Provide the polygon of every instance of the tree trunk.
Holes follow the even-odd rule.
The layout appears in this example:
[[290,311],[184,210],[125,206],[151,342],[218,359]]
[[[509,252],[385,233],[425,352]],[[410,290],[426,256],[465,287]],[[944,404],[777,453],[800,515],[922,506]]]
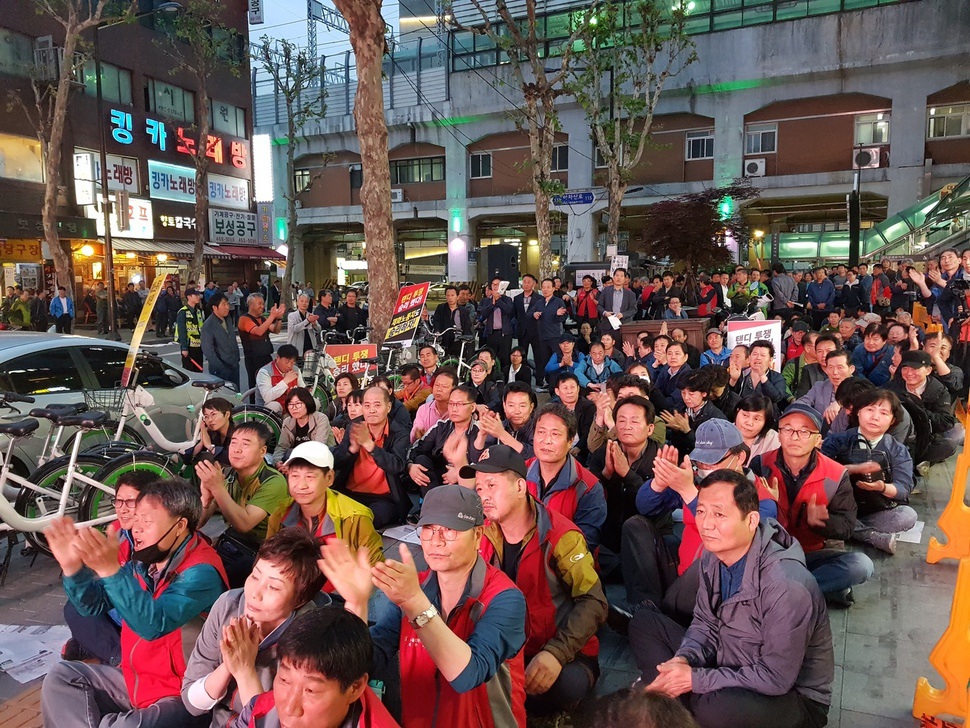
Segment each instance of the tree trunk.
[[298,245],[302,245],[301,237],[297,222],[296,191],[294,187],[295,147],[296,128],[295,128],[293,104],[291,99],[287,99],[288,127],[286,158],[287,189],[290,193],[286,196],[287,206],[287,254],[282,286],[282,303],[288,310],[291,306],[293,273],[293,268],[296,256],[296,249]]
[[209,97],[205,90],[205,77],[199,80],[197,116],[199,120],[199,133],[194,160],[196,171],[196,184],[195,205],[196,225],[192,268],[189,274],[197,280],[200,289],[206,285],[204,263],[204,246],[209,237],[208,216],[210,206],[207,179],[208,168],[207,141],[211,128],[211,120],[209,114]]
[[[617,251],[619,251],[619,227],[622,201],[626,190],[626,185],[620,183],[618,170],[611,170],[609,182],[609,200],[608,243],[614,246]],[[615,160],[613,164],[619,164]]]
[[533,165],[533,189],[535,200],[535,212],[539,253],[539,280],[552,276],[552,262],[550,204],[549,186],[552,182],[551,173],[552,150],[555,139],[555,127],[553,123],[554,105],[543,99],[541,111],[538,100],[534,97],[529,100],[528,106]]
[[363,182],[360,194],[363,215],[369,278],[369,324],[373,327],[370,342],[382,342],[396,303],[399,286],[394,246],[394,235],[390,197],[390,177],[382,82],[382,63],[385,46],[384,34],[385,24],[380,12],[381,3],[377,0],[335,0],[335,4],[350,26],[350,40],[355,55],[357,71],[357,88],[354,107],[356,130],[360,146]]

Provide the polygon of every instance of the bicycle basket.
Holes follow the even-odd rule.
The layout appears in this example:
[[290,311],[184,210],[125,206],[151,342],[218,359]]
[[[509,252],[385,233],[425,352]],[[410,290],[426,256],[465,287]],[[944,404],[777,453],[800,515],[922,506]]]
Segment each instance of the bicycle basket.
[[119,387],[114,389],[88,390],[84,391],[85,402],[91,410],[98,411],[102,411],[114,414],[120,413],[123,407],[123,399],[127,390]]
[[308,350],[303,354],[302,375],[306,378],[313,378],[317,374],[320,361],[319,353],[314,350]]

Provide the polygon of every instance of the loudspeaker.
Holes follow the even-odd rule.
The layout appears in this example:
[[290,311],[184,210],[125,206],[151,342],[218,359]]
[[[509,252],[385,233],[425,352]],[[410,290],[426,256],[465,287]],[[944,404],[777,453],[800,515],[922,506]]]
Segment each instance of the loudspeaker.
[[486,283],[496,276],[509,282],[512,289],[518,288],[519,274],[519,256],[518,247],[510,244],[495,244],[484,248],[486,265],[485,278]]

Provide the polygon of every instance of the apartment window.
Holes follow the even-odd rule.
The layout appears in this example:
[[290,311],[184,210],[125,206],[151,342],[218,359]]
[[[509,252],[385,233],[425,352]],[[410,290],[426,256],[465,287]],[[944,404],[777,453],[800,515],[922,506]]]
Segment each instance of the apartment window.
[[606,161],[598,144],[594,141],[593,147],[594,149],[594,164],[596,169],[604,169],[608,166]]
[[568,155],[569,149],[568,145],[562,144],[560,145],[553,145],[551,172],[568,172]]
[[350,166],[349,170],[350,172],[350,185],[352,190],[361,189],[363,180],[362,165],[356,164]]
[[767,125],[750,125],[746,128],[745,137],[745,155],[775,153],[777,150],[776,144],[777,140],[777,126],[773,124]]
[[857,115],[855,121],[855,145],[878,144],[889,144],[890,118],[889,113],[880,112],[878,113]]
[[194,92],[153,79],[148,79],[147,92],[148,97],[147,102],[150,111],[174,119],[195,123]]
[[220,101],[212,100],[210,104],[210,110],[213,129],[236,137],[246,138],[245,109]]
[[430,157],[402,160],[395,160],[390,163],[391,185],[429,182],[439,182],[445,179],[444,157]]
[[686,136],[686,160],[690,161],[692,160],[713,159],[714,155],[714,135],[713,130],[707,130],[703,131],[688,132]]
[[33,40],[29,37],[0,27],[0,74],[6,74],[25,77],[30,75],[34,67],[33,48]]
[[[102,95],[105,100],[130,106],[132,105],[132,81],[130,71],[102,62],[101,67]],[[93,97],[97,95],[97,82],[96,65],[94,61],[90,60],[85,63],[82,71],[85,94]]]
[[970,103],[940,107],[929,107],[928,112],[927,139],[937,138],[970,136]]
[[294,169],[294,191],[297,195],[308,188],[310,184],[311,178],[309,169]]
[[492,155],[489,153],[473,153],[471,156],[471,179],[483,179],[492,177]]
[[0,133],[0,178],[10,179],[27,182],[44,183],[44,170],[43,159],[40,142],[36,139]]

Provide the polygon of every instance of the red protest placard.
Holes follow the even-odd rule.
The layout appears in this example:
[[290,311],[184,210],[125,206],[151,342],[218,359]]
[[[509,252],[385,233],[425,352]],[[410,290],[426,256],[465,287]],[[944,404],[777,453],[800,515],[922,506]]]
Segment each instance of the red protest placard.
[[338,345],[327,345],[326,353],[332,357],[337,364],[337,368],[334,372],[335,375],[345,372],[349,372],[359,376],[363,375],[369,367],[372,372],[376,372],[376,365],[368,365],[361,360],[377,357],[377,344],[346,344]]
[[430,283],[424,283],[402,287],[399,294],[392,318],[389,324],[384,343],[400,343],[406,346],[410,345],[420,324],[422,310],[428,295]]

